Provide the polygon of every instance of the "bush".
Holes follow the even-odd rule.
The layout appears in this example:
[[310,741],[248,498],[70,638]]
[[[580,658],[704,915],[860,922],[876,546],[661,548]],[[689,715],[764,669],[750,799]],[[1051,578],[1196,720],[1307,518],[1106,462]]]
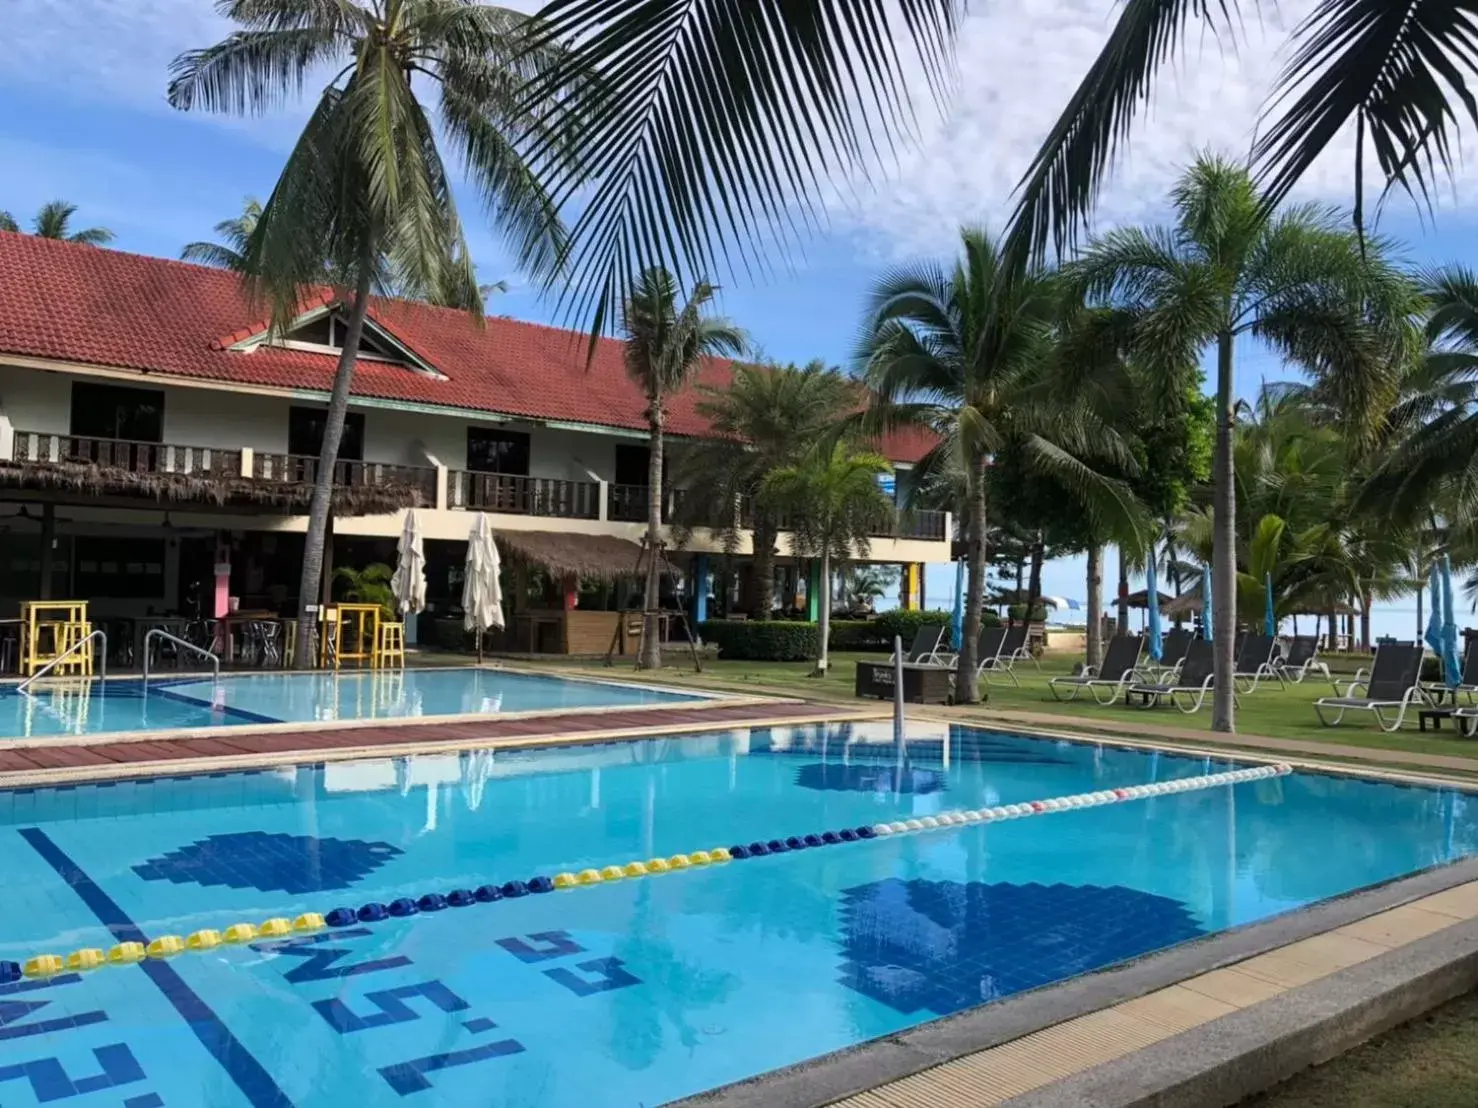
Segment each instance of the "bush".
[[868,652],[891,652],[892,640],[884,637],[877,620],[833,620],[830,625],[829,647],[833,651]]
[[[1011,620],[1019,622],[1024,619],[1025,609],[1025,604],[1015,604],[1008,607],[1008,615]],[[1044,622],[1047,617],[1047,609],[1045,605],[1039,604],[1034,607],[1033,622]]]
[[699,624],[699,633],[704,642],[717,647],[722,660],[775,661],[799,661],[814,658],[818,651],[818,628],[816,623],[784,620],[759,621],[711,620]]

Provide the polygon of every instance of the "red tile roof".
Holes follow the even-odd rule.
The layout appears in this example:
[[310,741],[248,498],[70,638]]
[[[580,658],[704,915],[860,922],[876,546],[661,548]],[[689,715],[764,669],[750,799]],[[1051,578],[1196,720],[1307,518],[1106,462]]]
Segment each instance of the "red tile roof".
[[[233,274],[171,260],[0,232],[0,353],[241,384],[328,392],[336,363],[333,355],[263,346],[249,352],[228,350],[229,345],[261,332],[260,309],[254,311]],[[645,398],[625,373],[619,340],[602,339],[587,369],[585,334],[506,318],[488,318],[481,328],[458,311],[402,301],[378,301],[370,312],[377,323],[447,378],[442,381],[401,366],[361,362],[354,373],[354,395],[546,420],[645,430]],[[670,401],[669,428],[678,435],[703,435],[710,429],[695,407],[700,394],[692,387]],[[930,446],[924,435],[892,436],[886,453],[896,461],[916,461]],[[716,360],[699,371],[698,382],[721,387],[731,379],[730,363]]]

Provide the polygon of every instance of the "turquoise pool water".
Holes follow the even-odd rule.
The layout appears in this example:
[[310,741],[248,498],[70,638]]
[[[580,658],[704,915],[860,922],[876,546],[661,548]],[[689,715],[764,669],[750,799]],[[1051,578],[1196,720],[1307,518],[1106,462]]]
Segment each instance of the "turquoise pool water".
[[628,706],[680,702],[703,697],[634,685],[466,667],[325,673],[281,673],[226,675],[217,681],[169,679],[60,682],[21,694],[12,686],[0,687],[0,738],[209,727],[261,723],[395,719],[409,717]]
[[[1296,775],[989,824],[825,846],[652,877],[482,903],[0,988],[0,1102],[7,1107],[315,1106],[504,1105],[527,1108],[655,1105],[1471,853],[1478,844],[1478,804],[1467,794],[1323,776]],[[12,959],[438,893],[713,847],[1222,771],[1232,763],[915,724],[904,752],[870,724],[761,729],[563,749],[370,761],[0,793],[0,847],[8,876],[0,910],[0,959]]]

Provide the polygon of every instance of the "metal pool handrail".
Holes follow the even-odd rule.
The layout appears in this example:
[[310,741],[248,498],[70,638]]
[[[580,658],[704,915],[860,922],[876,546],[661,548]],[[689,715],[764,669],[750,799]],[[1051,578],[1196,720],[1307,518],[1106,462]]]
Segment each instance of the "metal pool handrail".
[[106,679],[107,634],[102,630],[97,628],[71,646],[17,686],[17,692],[25,693],[31,684],[45,675],[68,657],[89,644],[96,637],[102,640],[103,648],[99,658],[99,675],[102,680]]
[[214,678],[219,680],[219,657],[212,652],[189,641],[158,628],[147,631],[144,640],[143,677],[146,682],[149,678],[150,640],[157,636],[203,656],[211,661]]

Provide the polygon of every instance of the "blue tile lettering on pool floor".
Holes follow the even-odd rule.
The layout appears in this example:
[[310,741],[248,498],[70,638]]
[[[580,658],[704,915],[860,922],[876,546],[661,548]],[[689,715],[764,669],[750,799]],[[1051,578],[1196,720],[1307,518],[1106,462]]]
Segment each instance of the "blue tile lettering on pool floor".
[[165,1102],[157,1093],[149,1093],[136,1097],[130,1098],[124,1102],[123,1108],[164,1108]]
[[411,959],[403,955],[354,963],[339,964],[339,960],[351,954],[351,950],[334,947],[320,947],[319,944],[372,935],[369,930],[358,928],[250,945],[257,952],[271,952],[306,960],[285,972],[283,977],[291,984],[340,979],[410,965]]
[[496,940],[498,945],[525,963],[533,963],[586,952],[585,948],[574,942],[568,933],[563,931],[551,931],[532,934],[522,937],[509,937]]
[[[177,970],[166,962],[150,958],[137,966],[168,1000],[199,1041],[215,1059],[254,1108],[294,1108],[291,1101],[253,1054],[240,1042],[212,1008],[186,983]],[[40,828],[22,828],[19,833],[111,933],[115,941],[148,943],[148,937],[120,906]]]
[[623,968],[622,961],[615,956],[578,963],[574,968],[587,976],[582,976],[565,967],[545,970],[544,974],[580,997],[587,997],[606,992],[641,984],[641,980]]
[[24,1080],[29,1082],[36,1099],[44,1104],[145,1080],[145,1074],[128,1047],[122,1043],[97,1047],[92,1051],[101,1073],[81,1077],[69,1073],[57,1058],[51,1057],[0,1067],[0,1088],[11,1081]]
[[294,894],[347,889],[402,852],[390,843],[352,839],[320,838],[255,831],[213,835],[132,868],[143,880],[167,880],[177,884],[188,883]]
[[1180,901],[1117,886],[1109,887],[888,879],[844,890],[841,910],[843,935],[841,983],[906,1015],[925,1010],[943,1016],[1021,991],[1075,976],[1205,934]]
[[311,1004],[338,1033],[347,1034],[419,1019],[422,1014],[405,1001],[420,997],[446,1013],[465,1011],[471,1006],[438,979],[412,985],[366,993],[363,998],[365,1004],[377,1010],[363,1014],[357,1013],[338,997],[315,1001]]

